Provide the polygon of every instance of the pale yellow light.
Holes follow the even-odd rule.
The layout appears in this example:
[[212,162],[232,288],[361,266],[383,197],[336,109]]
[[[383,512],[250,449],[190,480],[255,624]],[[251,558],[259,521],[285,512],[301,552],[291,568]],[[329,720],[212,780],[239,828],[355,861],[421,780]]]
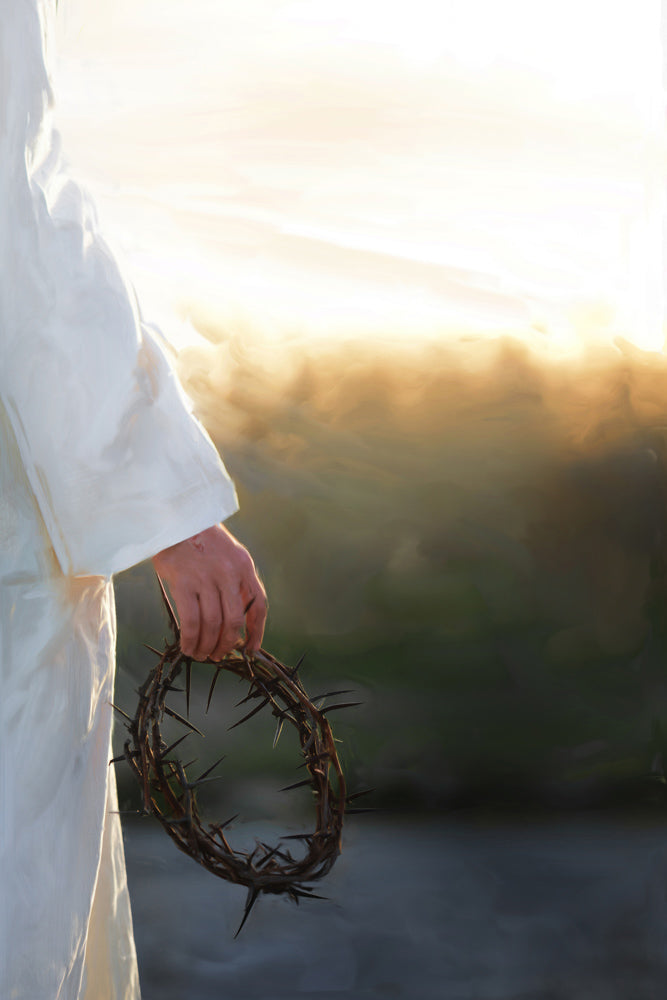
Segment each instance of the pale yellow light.
[[241,314],[278,333],[300,328],[305,336],[424,337],[472,326],[481,332],[510,328],[562,348],[590,337],[624,337],[649,350],[662,348],[662,189],[665,170],[658,0],[557,0],[414,0],[399,4],[375,0],[140,0],[62,0],[70,21],[63,32],[59,87],[67,145],[75,162],[90,175],[108,227],[129,258],[133,278],[150,300],[174,310],[185,301],[222,315]]

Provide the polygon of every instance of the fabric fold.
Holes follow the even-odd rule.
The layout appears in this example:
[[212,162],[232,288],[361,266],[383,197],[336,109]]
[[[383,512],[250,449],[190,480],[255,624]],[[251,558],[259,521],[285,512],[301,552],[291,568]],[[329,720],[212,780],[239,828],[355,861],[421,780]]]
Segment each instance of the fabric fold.
[[60,153],[59,137],[52,124],[52,95],[43,47],[54,9],[48,0],[17,0],[3,6],[0,33],[3,85],[0,95],[0,181],[3,209],[0,243],[0,332],[2,355],[0,392],[19,447],[23,463],[61,567],[68,574],[108,576],[232,514],[237,508],[235,490],[208,436],[195,418],[166,358],[159,336],[142,321],[134,294],[99,231],[93,207],[83,188],[68,176]]

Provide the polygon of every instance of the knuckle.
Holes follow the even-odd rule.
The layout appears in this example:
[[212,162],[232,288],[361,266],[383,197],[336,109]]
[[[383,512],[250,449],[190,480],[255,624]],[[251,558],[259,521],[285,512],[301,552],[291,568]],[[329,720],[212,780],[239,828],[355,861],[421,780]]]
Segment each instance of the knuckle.
[[247,606],[247,611],[256,611],[265,609],[267,605],[267,599],[266,594],[263,588],[257,588],[253,591],[253,595]]
[[239,546],[237,553],[237,557],[240,565],[247,566],[252,565],[252,559],[248,550],[243,546]]

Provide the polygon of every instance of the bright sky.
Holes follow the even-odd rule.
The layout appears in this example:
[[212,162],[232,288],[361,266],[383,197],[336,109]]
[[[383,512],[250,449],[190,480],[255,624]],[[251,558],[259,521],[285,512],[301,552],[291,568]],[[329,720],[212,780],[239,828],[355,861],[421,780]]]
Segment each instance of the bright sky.
[[659,0],[564,0],[537,3],[533,0],[409,0],[138,0],[62,0],[57,89],[68,157],[89,180],[110,238],[123,252],[147,313],[179,338],[171,317],[182,308],[277,335],[442,336],[444,331],[538,330],[559,346],[569,346],[586,330],[604,338],[620,334],[649,349],[663,347],[662,189],[665,168]]

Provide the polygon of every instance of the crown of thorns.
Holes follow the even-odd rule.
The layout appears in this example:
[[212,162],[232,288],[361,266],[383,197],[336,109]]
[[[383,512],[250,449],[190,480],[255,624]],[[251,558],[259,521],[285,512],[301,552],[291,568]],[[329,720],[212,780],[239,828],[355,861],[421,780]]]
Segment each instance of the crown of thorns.
[[[275,847],[258,840],[252,851],[234,850],[224,830],[237,818],[236,814],[224,822],[203,824],[197,805],[196,790],[203,784],[217,779],[211,775],[223,757],[192,781],[174,752],[191,731],[204,735],[186,718],[165,703],[171,692],[186,690],[186,713],[189,717],[192,660],[180,651],[180,628],[163,585],[159,582],[174,638],[161,651],[148,646],[160,658],[139,690],[138,706],[133,718],[115,706],[124,718],[129,737],[124,744],[124,753],[111,762],[127,761],[142,791],[143,813],[155,816],[179,848],[217,876],[249,889],[238,935],[260,893],[285,894],[298,903],[300,898],[318,898],[308,884],[328,874],[340,852],[344,813],[367,811],[347,808],[348,803],[367,792],[347,795],[345,781],[327,714],[359,703],[339,703],[321,707],[327,697],[349,693],[345,691],[328,692],[310,700],[297,674],[302,661],[291,669],[263,650],[249,655],[244,649],[234,650],[215,664],[206,709],[210,706],[217,679],[224,669],[249,682],[248,692],[239,704],[259,701],[235,726],[240,725],[268,706],[278,722],[273,742],[274,748],[286,722],[296,729],[308,777],[281,790],[310,786],[314,794],[316,821],[313,833],[282,836]],[[161,727],[165,714],[189,730],[169,746],[163,738]],[[300,840],[305,846],[305,856],[294,858],[286,841]],[[174,683],[184,669],[185,690]]]

